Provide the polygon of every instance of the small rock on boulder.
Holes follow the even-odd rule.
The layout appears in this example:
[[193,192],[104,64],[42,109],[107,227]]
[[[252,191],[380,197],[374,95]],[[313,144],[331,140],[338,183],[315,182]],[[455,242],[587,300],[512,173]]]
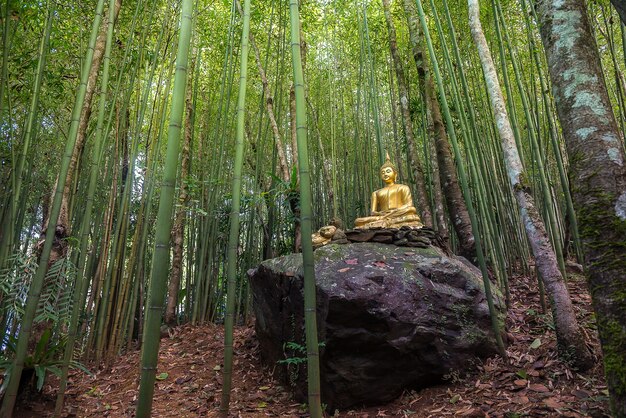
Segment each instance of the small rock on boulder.
[[[411,248],[372,243],[342,245],[330,244],[315,251],[315,263],[317,298],[317,322],[320,345],[320,358],[322,401],[332,409],[364,404],[382,404],[400,395],[404,389],[423,387],[438,383],[446,375],[456,370],[466,370],[476,358],[483,358],[495,354],[497,350],[480,272],[461,257],[447,256],[438,248]],[[265,261],[249,275],[253,293],[257,335],[263,360],[271,367],[275,367],[301,400],[306,399],[306,361],[303,310],[303,274],[301,254],[294,254]],[[500,295],[493,296],[503,324],[503,303]]]

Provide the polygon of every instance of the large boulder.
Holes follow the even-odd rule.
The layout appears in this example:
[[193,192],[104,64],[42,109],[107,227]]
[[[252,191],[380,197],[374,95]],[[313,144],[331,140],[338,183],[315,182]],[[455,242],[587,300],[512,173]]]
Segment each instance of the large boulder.
[[[404,389],[423,387],[437,383],[454,371],[467,370],[476,359],[493,355],[497,350],[480,272],[462,257],[447,256],[439,248],[409,248],[373,243],[340,245],[332,244],[315,251],[315,265],[317,297],[317,322],[320,345],[320,361],[322,401],[332,408],[346,408],[353,405],[385,403],[397,397]],[[266,261],[249,273],[253,295],[257,337],[260,344],[262,359],[279,373],[300,399],[306,399],[306,374],[303,309],[303,271],[301,254],[292,254]],[[503,305],[501,297],[495,295],[494,301],[500,315],[499,322],[503,323]]]

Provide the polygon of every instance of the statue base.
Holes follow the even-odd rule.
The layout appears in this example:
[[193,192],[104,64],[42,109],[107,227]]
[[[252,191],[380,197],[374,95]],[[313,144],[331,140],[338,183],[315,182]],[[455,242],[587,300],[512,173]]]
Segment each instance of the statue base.
[[356,229],[344,231],[337,229],[332,238],[322,243],[314,243],[314,250],[328,244],[345,244],[370,242],[394,245],[404,247],[426,248],[434,245],[450,255],[449,249],[446,244],[433,229],[421,226],[405,226],[398,228],[381,228]]

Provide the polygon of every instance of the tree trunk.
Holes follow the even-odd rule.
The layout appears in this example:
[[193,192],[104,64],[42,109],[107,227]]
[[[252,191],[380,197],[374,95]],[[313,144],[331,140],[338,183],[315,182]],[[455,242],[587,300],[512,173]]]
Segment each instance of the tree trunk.
[[597,47],[583,0],[565,0],[557,2],[540,0],[537,4],[541,35],[547,57],[553,92],[569,158],[573,201],[578,217],[585,261],[604,359],[605,372],[611,398],[612,411],[615,417],[626,417],[626,314],[626,197],[626,158],[621,137],[608,96]]
[[290,172],[285,153],[283,143],[273,109],[273,97],[272,97],[265,71],[262,64],[259,51],[252,34],[250,34],[250,44],[253,50],[259,73],[262,83],[267,111],[274,138],[276,150],[277,150],[279,165],[281,176],[284,182],[289,182]]
[[423,41],[417,20],[414,0],[404,0],[405,12],[407,17],[414,58],[418,70],[418,74],[423,92],[423,98],[432,122],[441,184],[443,189],[448,210],[456,233],[459,239],[460,249],[459,254],[472,260],[476,258],[475,241],[468,211],[459,183],[450,145],[441,113],[433,78],[424,52]]
[[290,15],[291,45],[295,93],[297,134],[298,162],[300,181],[300,203],[298,210],[302,215],[301,227],[304,238],[302,242],[304,287],[304,305],[307,363],[308,401],[309,410],[311,418],[321,418],[323,415],[320,396],[320,384],[318,342],[318,337],[316,321],[316,290],[312,243],[311,238],[312,230],[311,226],[312,216],[311,189],[307,137],[307,124],[304,75],[304,59],[300,59],[306,55],[303,49],[304,42],[301,34],[299,13],[297,0],[290,0]]
[[[412,51],[418,74],[418,86],[422,104],[426,118],[426,126],[427,140],[430,156],[436,156],[437,152],[435,141],[434,116],[430,108],[430,102],[427,97],[426,86],[426,78],[428,71],[424,57],[423,49],[419,43],[419,31],[416,19],[415,4],[412,0],[404,0],[404,9],[407,20],[409,31],[409,39],[412,47]],[[449,242],[449,230],[444,207],[441,181],[440,180],[440,167],[437,159],[430,158],[430,164],[432,176],[432,197],[434,205],[434,211],[433,215],[436,220],[436,230],[445,243]]]
[[189,0],[183,0],[182,5],[172,100],[170,110],[168,136],[160,199],[155,228],[155,242],[148,293],[149,300],[145,309],[146,313],[142,346],[141,374],[136,413],[136,418],[146,418],[150,416],[155,385],[160,339],[161,318],[166,297],[170,250],[170,242],[172,226],[172,216],[174,212],[174,189],[176,184],[181,132],[188,70],[188,60],[192,29],[193,1]]
[[411,163],[413,178],[416,184],[416,195],[417,205],[421,212],[422,223],[431,228],[433,224],[427,191],[426,190],[423,169],[418,157],[417,148],[410,115],[408,90],[405,76],[397,48],[396,33],[394,24],[389,9],[389,0],[382,0],[389,36],[389,45],[396,72],[398,87],[401,112]]
[[[193,135],[193,125],[194,121],[193,104],[193,91],[191,79],[187,88],[186,106],[187,122],[185,126],[184,136],[181,153],[181,168],[179,193],[179,197],[178,201],[180,205],[177,211],[172,230],[172,265],[170,273],[170,281],[168,287],[168,296],[165,314],[165,323],[171,326],[176,326],[176,307],[178,303],[178,297],[183,265],[183,254],[184,232],[186,217],[186,209],[189,199],[186,182],[189,175],[190,157],[190,148]],[[193,69],[194,65],[192,61],[190,65],[189,74],[194,74]]]
[[330,214],[328,219],[332,218],[335,211],[333,196],[334,194],[332,178],[329,168],[327,158],[322,141],[322,134],[319,127],[319,118],[317,113],[310,100],[306,99],[307,104],[310,109],[312,118],[314,122],[314,126],[316,133],[318,145],[321,156],[321,160],[322,172],[324,180],[324,184],[327,194],[328,201],[325,202],[325,206],[331,206],[329,213]]
[[[71,235],[70,217],[70,204],[73,194],[74,182],[72,181],[77,170],[79,160],[84,148],[87,129],[92,110],[93,97],[96,89],[96,84],[99,72],[104,56],[107,35],[108,17],[104,17],[101,24],[101,28],[97,38],[93,53],[93,57],[90,71],[88,77],[86,91],[83,105],[81,110],[76,140],[69,166],[63,191],[61,211],[56,225],[55,238],[50,257],[49,265],[53,265],[58,260],[65,257],[68,247],[66,238]],[[115,5],[115,20],[117,20],[121,6],[123,0],[116,0]],[[42,231],[42,238],[49,224],[49,218],[46,217]]]
[[520,159],[506,109],[505,102],[490,51],[480,23],[478,0],[468,0],[469,12],[469,21],[473,39],[477,47],[491,103],[502,144],[505,162],[510,182],[518,204],[529,243],[536,261],[537,269],[542,278],[551,301],[551,305],[559,352],[563,358],[569,361],[577,368],[585,370],[593,366],[593,357],[587,348],[582,334],[577,322],[565,281],[559,269],[554,251],[551,245],[543,222],[540,218],[529,189],[522,180],[525,176],[524,168]]
[[[291,211],[294,217],[294,244],[293,248],[294,252],[300,252],[302,247],[302,240],[300,204],[300,188],[298,179],[295,190],[288,190],[288,196],[287,197]],[[298,155],[297,136],[296,109],[296,86],[292,83],[290,90],[290,109],[291,131],[292,153],[292,161],[294,166],[299,159]],[[300,38],[299,46],[301,63],[303,74],[306,66],[306,58],[307,46],[300,26],[299,30]],[[306,97],[306,88],[305,95]]]

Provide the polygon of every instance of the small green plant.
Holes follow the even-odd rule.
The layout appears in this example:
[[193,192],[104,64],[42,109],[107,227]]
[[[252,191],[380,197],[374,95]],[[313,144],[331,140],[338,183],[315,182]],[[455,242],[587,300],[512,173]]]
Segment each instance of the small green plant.
[[[283,360],[278,360],[276,364],[281,364],[292,365],[304,363],[307,361],[306,354],[306,346],[299,344],[295,342],[288,342],[283,345],[283,351],[291,350],[296,354],[300,354],[299,356],[289,357]],[[318,347],[321,348],[325,347],[325,343],[323,342],[318,343]]]
[[[300,364],[304,364],[307,362],[306,351],[306,346],[292,341],[284,343],[283,350],[286,356],[287,351],[291,352],[293,355],[282,360],[278,360],[277,364],[286,365],[289,372],[289,380],[291,386],[295,386],[298,378]],[[321,348],[325,347],[325,342],[319,342],[317,346]]]
[[[24,359],[24,371],[32,370],[36,379],[36,388],[39,392],[42,389],[47,373],[52,373],[61,377],[61,368],[64,361],[60,360],[64,351],[65,340],[51,341],[52,331],[50,328],[44,331],[35,348],[34,352]],[[0,356],[0,369],[4,370],[4,377],[2,386],[0,388],[0,394],[4,393],[10,377],[13,366],[13,360],[4,356]],[[91,373],[79,362],[73,360],[69,362],[71,368],[77,368],[91,375]],[[13,336],[6,345],[8,351],[15,353],[16,349],[16,341]]]
[[295,342],[288,342],[283,345],[283,351],[291,350],[296,354],[302,354],[300,355],[286,358],[282,360],[278,360],[276,364],[295,365],[307,362],[306,361],[306,347],[302,345]]

